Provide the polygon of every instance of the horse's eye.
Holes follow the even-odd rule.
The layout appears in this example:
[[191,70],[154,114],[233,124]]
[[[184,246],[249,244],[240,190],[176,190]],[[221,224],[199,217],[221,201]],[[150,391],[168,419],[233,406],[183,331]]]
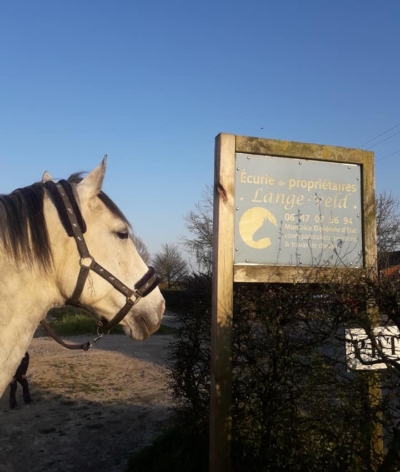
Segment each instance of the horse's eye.
[[128,239],[129,235],[129,232],[127,231],[120,231],[122,232],[117,232],[116,234],[119,239]]

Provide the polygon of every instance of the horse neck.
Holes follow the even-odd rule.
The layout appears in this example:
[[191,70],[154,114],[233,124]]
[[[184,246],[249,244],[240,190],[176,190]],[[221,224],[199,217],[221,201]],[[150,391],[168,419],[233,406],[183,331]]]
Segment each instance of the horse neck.
[[0,397],[7,386],[15,372],[24,354],[28,349],[35,331],[40,321],[45,317],[48,310],[53,305],[61,302],[60,297],[57,293],[57,289],[50,274],[46,275],[37,268],[19,267],[0,252],[0,298],[1,302],[0,317]]

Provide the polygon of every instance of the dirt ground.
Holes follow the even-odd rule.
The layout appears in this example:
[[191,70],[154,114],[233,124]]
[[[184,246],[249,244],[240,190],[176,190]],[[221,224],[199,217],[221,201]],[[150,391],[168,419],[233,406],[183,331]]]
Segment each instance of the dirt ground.
[[[149,444],[164,428],[168,427],[172,404],[171,394],[168,388],[166,363],[167,347],[173,336],[154,335],[144,342],[135,342],[123,335],[112,335],[102,339],[88,352],[67,350],[48,337],[34,338],[30,347],[30,363],[28,374],[33,403],[24,406],[20,385],[17,392],[18,410],[10,411],[7,390],[0,400],[0,472],[78,472],[121,472],[125,470],[128,456]],[[78,342],[87,341],[89,337],[78,337],[68,339]]]

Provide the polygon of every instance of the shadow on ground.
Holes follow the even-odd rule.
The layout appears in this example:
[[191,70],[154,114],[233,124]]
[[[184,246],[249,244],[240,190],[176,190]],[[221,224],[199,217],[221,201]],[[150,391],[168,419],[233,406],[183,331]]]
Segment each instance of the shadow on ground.
[[[28,372],[32,394],[35,400],[32,405],[22,405],[16,412],[8,409],[8,391],[0,400],[0,472],[54,472],[58,471],[121,472],[125,470],[128,456],[152,442],[170,423],[172,403],[165,364],[170,336],[153,336],[143,343],[136,343],[125,336],[114,335],[106,338],[94,349],[86,353],[66,350],[48,338],[34,338],[30,347],[31,364]],[[17,400],[21,395],[21,389],[17,390]],[[80,341],[81,337],[73,339]]]

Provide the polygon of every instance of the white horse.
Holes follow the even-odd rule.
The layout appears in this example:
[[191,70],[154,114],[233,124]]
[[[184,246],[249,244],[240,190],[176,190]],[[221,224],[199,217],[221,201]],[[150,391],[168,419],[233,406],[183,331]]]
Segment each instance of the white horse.
[[[120,210],[101,190],[106,168],[106,156],[100,165],[83,178],[70,179],[69,187],[78,217],[86,228],[83,232],[89,254],[82,255],[79,245],[83,234],[71,238],[67,233],[56,200],[46,185],[51,177],[46,171],[42,181],[0,197],[0,397],[6,389],[22,358],[28,349],[38,324],[43,320],[51,307],[63,305],[74,296],[78,276],[82,271],[86,273],[79,294],[79,303],[94,310],[106,325],[123,306],[127,313],[121,322],[127,335],[136,340],[144,340],[159,328],[165,307],[165,302],[155,282],[149,294],[141,294],[134,290],[135,285],[149,270],[136,250],[131,235],[130,225]],[[77,226],[72,219],[72,226]]]

